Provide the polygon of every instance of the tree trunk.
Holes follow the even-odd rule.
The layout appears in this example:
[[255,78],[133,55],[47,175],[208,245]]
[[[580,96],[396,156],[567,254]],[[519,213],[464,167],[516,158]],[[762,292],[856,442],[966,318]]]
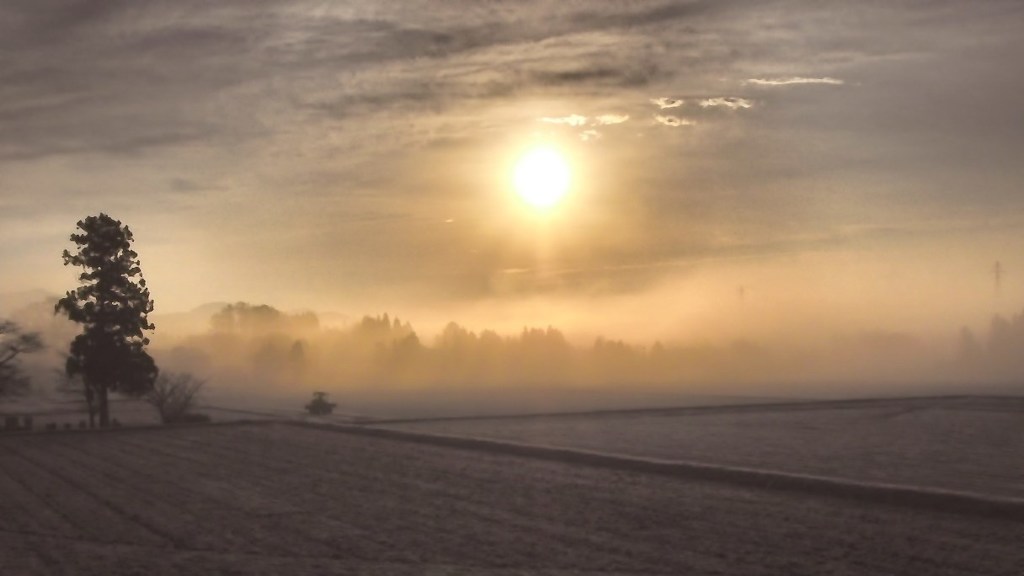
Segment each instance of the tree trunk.
[[108,428],[109,426],[108,392],[106,386],[101,385],[98,389],[99,410],[100,428]]
[[95,420],[96,412],[94,394],[92,387],[86,384],[84,385],[89,419],[89,428],[94,429],[96,425]]

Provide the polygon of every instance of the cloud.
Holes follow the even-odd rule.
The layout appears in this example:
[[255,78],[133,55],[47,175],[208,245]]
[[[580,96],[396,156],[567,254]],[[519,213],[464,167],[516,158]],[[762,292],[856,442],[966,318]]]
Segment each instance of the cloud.
[[595,118],[594,123],[598,125],[611,125],[620,124],[628,121],[630,117],[629,115],[615,114],[604,114]]
[[558,70],[542,70],[531,72],[530,77],[532,81],[544,86],[557,87],[584,85],[619,87],[643,86],[651,82],[652,78],[658,74],[658,70],[654,67],[639,68],[635,70],[609,67],[583,67],[578,69]]
[[542,117],[537,120],[546,123],[574,127],[597,126],[606,126],[620,124],[628,121],[631,116],[623,114],[604,114],[593,117],[589,117],[577,114],[570,114],[570,115],[558,117]]
[[600,139],[602,137],[601,133],[595,130],[586,130],[580,134],[580,137],[584,142],[596,140]]
[[694,121],[672,115],[654,115],[655,121],[663,125],[671,127],[690,126],[695,125]]
[[542,122],[551,124],[566,125],[576,127],[585,126],[589,119],[585,116],[574,114],[570,115],[561,117],[543,117],[539,119]]
[[732,110],[743,109],[747,109],[753,107],[753,102],[747,99],[735,97],[718,97],[701,100],[700,105],[702,108],[715,107],[725,107]]
[[679,107],[684,104],[684,100],[680,99],[676,99],[664,97],[660,97],[649,100],[651,103],[657,106],[661,109],[666,109]]
[[755,78],[749,79],[744,83],[762,86],[782,86],[787,85],[812,84],[843,85],[845,82],[841,79],[830,77],[805,77],[794,76],[790,77],[768,78]]

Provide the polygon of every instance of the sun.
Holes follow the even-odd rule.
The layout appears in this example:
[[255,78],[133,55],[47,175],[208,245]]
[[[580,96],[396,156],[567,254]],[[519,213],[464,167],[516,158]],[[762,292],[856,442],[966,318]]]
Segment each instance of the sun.
[[548,209],[558,203],[568,191],[571,179],[570,168],[563,156],[555,149],[547,147],[538,147],[527,152],[517,162],[514,169],[513,180],[516,191],[522,200],[536,209]]

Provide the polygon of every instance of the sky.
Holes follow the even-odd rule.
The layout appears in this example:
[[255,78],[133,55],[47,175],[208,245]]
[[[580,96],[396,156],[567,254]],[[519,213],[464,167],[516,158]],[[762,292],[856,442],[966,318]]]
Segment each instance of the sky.
[[[59,294],[75,286],[75,274],[60,262],[77,219],[103,211],[129,225],[159,313],[182,312],[209,302],[243,301],[355,315],[388,311],[430,327],[454,319],[475,329],[555,325],[584,338],[601,332],[638,341],[815,340],[861,334],[905,333],[919,339],[951,338],[961,326],[985,326],[991,314],[1017,312],[1024,304],[1024,119],[1021,111],[1024,5],[1015,0],[854,2],[770,1],[303,1],[11,0],[0,6],[0,294],[36,290]],[[514,193],[512,172],[517,158],[539,145],[558,149],[571,169],[571,185],[563,200],[549,210],[531,209]],[[997,286],[993,271],[998,260],[1004,275]]]

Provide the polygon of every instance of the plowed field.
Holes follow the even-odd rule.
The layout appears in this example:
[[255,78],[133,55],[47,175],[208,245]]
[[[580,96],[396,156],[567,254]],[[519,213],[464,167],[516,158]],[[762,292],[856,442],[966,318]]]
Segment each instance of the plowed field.
[[1014,521],[859,503],[826,497],[745,488],[681,479],[275,424],[246,424],[173,429],[41,434],[0,437],[0,574],[480,574],[820,574],[995,575],[1018,576],[1024,572],[1024,525]]
[[409,431],[453,435],[604,452],[618,455],[817,475],[859,482],[887,483],[1024,499],[1024,398],[994,398],[976,397],[816,402],[786,405],[725,406],[528,417],[432,420],[389,423],[382,426]]

